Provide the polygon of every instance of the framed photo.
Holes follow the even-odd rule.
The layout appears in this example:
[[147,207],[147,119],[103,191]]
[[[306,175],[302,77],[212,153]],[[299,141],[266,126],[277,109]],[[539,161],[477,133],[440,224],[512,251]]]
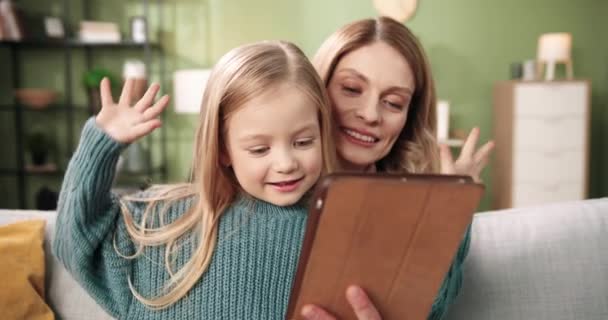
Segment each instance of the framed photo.
[[146,18],[142,16],[135,16],[130,18],[130,33],[132,41],[138,43],[143,43],[148,41],[148,27]]
[[44,19],[44,23],[46,35],[50,38],[63,38],[65,37],[65,33],[63,24],[60,18],[56,17],[45,17]]

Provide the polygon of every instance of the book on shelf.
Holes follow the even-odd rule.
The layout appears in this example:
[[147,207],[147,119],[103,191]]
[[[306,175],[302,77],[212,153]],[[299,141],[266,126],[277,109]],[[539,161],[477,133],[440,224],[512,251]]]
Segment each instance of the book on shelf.
[[115,23],[95,21],[81,21],[80,24],[80,28],[78,33],[80,41],[88,43],[117,43],[121,41],[121,35],[117,24]]
[[0,0],[0,40],[6,40],[21,41],[24,37],[24,32],[23,17],[21,13],[11,0]]
[[5,23],[3,14],[0,11],[0,41],[8,39],[8,35],[4,25]]

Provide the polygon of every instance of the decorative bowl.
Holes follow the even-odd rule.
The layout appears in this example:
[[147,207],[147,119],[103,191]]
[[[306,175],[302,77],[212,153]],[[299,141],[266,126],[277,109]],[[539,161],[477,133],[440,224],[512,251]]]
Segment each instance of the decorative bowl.
[[23,88],[15,90],[15,95],[17,99],[20,103],[33,109],[43,109],[47,107],[55,101],[58,95],[56,91],[50,89],[40,88]]

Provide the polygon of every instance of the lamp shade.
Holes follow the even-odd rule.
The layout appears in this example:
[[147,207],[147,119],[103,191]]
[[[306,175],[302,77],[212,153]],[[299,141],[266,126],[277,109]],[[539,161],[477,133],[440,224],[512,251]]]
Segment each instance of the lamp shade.
[[562,62],[571,60],[571,55],[572,37],[570,33],[548,33],[540,36],[538,42],[537,60],[542,61]]
[[211,73],[211,69],[186,69],[175,71],[173,75],[174,98],[175,113],[199,113],[201,107],[203,95],[207,81]]

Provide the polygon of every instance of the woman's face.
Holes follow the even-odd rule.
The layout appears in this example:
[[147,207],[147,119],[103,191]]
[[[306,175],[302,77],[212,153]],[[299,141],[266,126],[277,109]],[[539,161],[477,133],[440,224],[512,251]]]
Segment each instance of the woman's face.
[[388,154],[405,125],[409,106],[415,87],[413,72],[408,63],[400,53],[384,42],[376,42],[354,50],[343,56],[339,62],[328,85],[328,91],[334,110],[339,131],[336,141],[338,153],[347,169],[356,170],[365,170]]

